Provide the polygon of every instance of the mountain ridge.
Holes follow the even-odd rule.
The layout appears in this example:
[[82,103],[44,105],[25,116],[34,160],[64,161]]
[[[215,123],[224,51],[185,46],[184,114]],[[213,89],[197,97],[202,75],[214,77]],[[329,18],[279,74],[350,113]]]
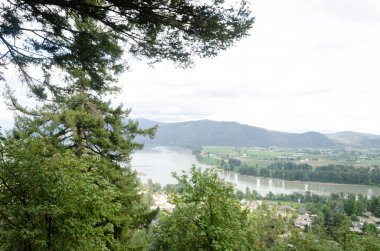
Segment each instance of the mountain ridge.
[[235,122],[203,120],[167,123],[144,119],[136,119],[142,128],[152,127],[158,123],[159,127],[156,136],[152,141],[146,138],[137,139],[140,141],[158,144],[175,145],[193,148],[201,146],[211,145],[220,146],[255,147],[269,147],[273,146],[282,147],[317,148],[340,148],[340,143],[334,141],[322,133],[311,131],[303,133],[292,133],[276,131]]

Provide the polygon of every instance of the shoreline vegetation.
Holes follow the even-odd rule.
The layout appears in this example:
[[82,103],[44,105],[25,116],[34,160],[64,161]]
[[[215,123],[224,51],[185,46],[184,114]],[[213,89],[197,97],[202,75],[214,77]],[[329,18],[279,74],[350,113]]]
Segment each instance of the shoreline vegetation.
[[[380,186],[380,155],[378,151],[370,152],[369,150],[363,151],[347,151],[308,149],[304,150],[251,148],[219,147],[203,147],[192,152],[201,163],[212,165],[225,171],[256,177],[278,179],[290,181],[306,181],[313,182],[358,185]],[[357,163],[363,163],[362,167]]]

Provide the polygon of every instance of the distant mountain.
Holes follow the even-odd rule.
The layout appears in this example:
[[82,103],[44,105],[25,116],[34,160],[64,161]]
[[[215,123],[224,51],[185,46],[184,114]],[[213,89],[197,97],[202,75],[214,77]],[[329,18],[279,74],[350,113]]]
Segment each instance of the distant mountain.
[[290,133],[271,131],[262,128],[240,124],[236,122],[219,122],[207,120],[194,121],[171,123],[164,123],[141,119],[137,119],[143,128],[153,126],[158,123],[159,127],[156,136],[153,140],[145,139],[138,139],[147,142],[159,144],[184,146],[184,147],[215,146],[230,146],[245,147],[254,146],[267,147],[271,146],[309,148],[336,148],[338,145],[323,134],[317,132],[297,133]]
[[379,148],[380,148],[380,135],[376,135],[363,133],[354,132],[347,131],[343,132],[340,132],[326,135],[332,140],[340,144],[348,146],[360,147]]

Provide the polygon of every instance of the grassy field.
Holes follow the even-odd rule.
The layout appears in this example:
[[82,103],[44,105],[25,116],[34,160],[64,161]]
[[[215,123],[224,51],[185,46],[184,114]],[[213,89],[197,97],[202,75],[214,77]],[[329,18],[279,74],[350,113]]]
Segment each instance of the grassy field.
[[256,166],[263,168],[274,162],[283,161],[287,161],[297,163],[304,163],[314,166],[312,167],[332,164],[337,165],[351,165],[357,167],[368,167],[374,165],[380,166],[380,149],[356,149],[352,148],[339,150],[335,149],[294,149],[272,148],[258,148],[260,147],[245,148],[213,146],[204,146],[201,155],[201,161],[208,164],[217,165],[220,163],[221,159],[230,157],[240,159],[242,163],[251,166]]

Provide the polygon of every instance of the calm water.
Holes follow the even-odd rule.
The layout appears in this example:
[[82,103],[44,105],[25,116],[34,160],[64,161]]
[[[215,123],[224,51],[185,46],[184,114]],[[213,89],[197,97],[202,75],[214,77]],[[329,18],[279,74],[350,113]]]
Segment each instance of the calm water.
[[[164,185],[171,183],[176,183],[176,180],[170,175],[173,172],[181,173],[182,170],[189,171],[193,164],[204,169],[207,165],[199,163],[191,153],[191,150],[178,147],[154,146],[146,146],[143,150],[134,154],[131,163],[133,168],[140,174],[140,177],[144,183],[150,178],[155,182],[158,182]],[[276,194],[290,194],[294,192],[302,192],[309,191],[318,194],[328,194],[333,192],[358,193],[369,195],[380,195],[380,187],[367,186],[325,183],[294,181],[288,181],[276,179],[264,178],[243,175],[229,172],[221,171],[220,176],[229,182],[233,183],[237,189],[245,191],[246,187],[255,190],[262,195],[266,195],[270,191]]]

